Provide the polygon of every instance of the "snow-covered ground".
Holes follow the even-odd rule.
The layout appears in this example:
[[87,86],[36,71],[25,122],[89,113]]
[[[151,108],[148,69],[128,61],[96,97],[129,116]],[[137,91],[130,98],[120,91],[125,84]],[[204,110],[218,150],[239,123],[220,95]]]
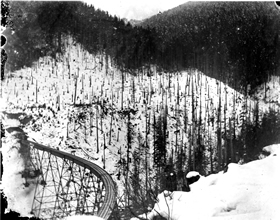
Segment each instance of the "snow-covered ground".
[[[93,56],[69,38],[65,43],[66,47],[65,54],[54,59],[47,57],[43,57],[30,68],[25,68],[11,74],[2,84],[1,111],[14,112],[24,111],[27,115],[31,115],[33,119],[24,129],[31,140],[83,157],[105,168],[118,184],[119,196],[125,191],[123,184],[125,176],[118,177],[120,158],[127,158],[127,141],[128,121],[127,112],[130,111],[130,122],[133,128],[133,140],[129,151],[133,152],[141,144],[146,144],[149,148],[148,155],[152,155],[154,138],[153,127],[156,119],[165,113],[167,117],[167,149],[169,154],[180,145],[187,149],[193,144],[189,135],[193,135],[194,119],[197,123],[202,118],[201,129],[203,136],[203,141],[206,147],[217,146],[216,134],[218,118],[222,119],[219,126],[223,129],[229,129],[229,123],[236,123],[236,135],[240,132],[239,128],[245,115],[249,119],[254,117],[253,110],[258,104],[260,116],[270,108],[279,109],[279,94],[274,94],[274,98],[278,103],[268,101],[263,95],[261,87],[258,94],[259,100],[244,96],[231,88],[215,79],[206,76],[199,71],[193,70],[171,74],[158,72],[155,66],[150,66],[149,74],[145,71],[139,71],[135,76],[127,72],[123,72],[113,66],[110,57],[100,54]],[[148,164],[151,169],[154,165],[151,159]],[[188,150],[185,154],[188,158]],[[74,103],[79,105],[74,107]]]
[[146,219],[153,219],[154,216],[162,216],[170,220],[184,220],[188,219],[197,220],[212,220],[216,219],[227,220],[259,220],[266,219],[275,220],[280,219],[280,211],[279,207],[280,201],[280,174],[279,170],[280,164],[280,144],[274,144],[263,149],[271,154],[267,157],[243,165],[233,164],[229,164],[226,172],[222,172],[205,177],[201,177],[196,183],[192,184],[190,192],[180,192],[178,191],[172,192],[165,191],[157,196],[158,201],[151,212],[138,216]]
[[3,163],[4,171],[2,177],[2,181],[0,185],[0,189],[3,190],[4,194],[7,199],[8,205],[7,209],[10,210],[10,209],[19,213],[23,216],[32,216],[30,213],[30,207],[32,207],[33,199],[36,186],[34,179],[36,177],[34,174],[34,169],[32,168],[31,155],[30,147],[21,141],[28,139],[26,135],[21,128],[23,126],[28,123],[31,119],[30,117],[26,117],[26,115],[21,113],[17,114],[9,114],[5,113],[1,113],[1,122],[3,123],[6,130],[5,134],[5,138],[1,138],[2,146],[1,151],[1,155],[3,158]]
[[[86,152],[94,158],[99,158],[94,162],[106,167],[111,173],[110,167],[117,162],[113,158],[119,154],[126,152],[127,123],[128,117],[121,113],[127,110],[134,110],[135,115],[131,114],[131,121],[135,136],[147,137],[150,146],[153,146],[153,130],[154,118],[157,119],[163,113],[167,114],[167,127],[168,133],[167,142],[169,152],[178,143],[185,143],[187,147],[193,143],[188,143],[189,131],[194,126],[193,119],[197,124],[201,117],[205,145],[215,145],[216,141],[213,136],[217,129],[217,119],[221,120],[221,129],[228,127],[229,121],[236,122],[236,134],[244,116],[253,117],[252,111],[258,103],[261,114],[276,105],[262,101],[258,102],[242,95],[226,85],[195,70],[173,74],[157,72],[156,68],[151,66],[149,76],[144,72],[139,71],[136,77],[128,73],[123,73],[111,65],[110,56],[107,60],[104,55],[93,56],[69,39],[64,56],[59,57],[55,60],[48,57],[41,58],[32,68],[26,68],[10,74],[9,78],[2,84],[3,94],[1,102],[4,102],[2,109],[20,109],[34,117],[32,124],[26,130],[29,136],[42,144],[54,146],[60,146],[61,150],[71,149],[82,157]],[[73,107],[74,102],[82,105],[79,107]],[[105,152],[108,160],[102,161]],[[137,140],[131,145],[138,146]],[[82,149],[77,152],[76,148]]]

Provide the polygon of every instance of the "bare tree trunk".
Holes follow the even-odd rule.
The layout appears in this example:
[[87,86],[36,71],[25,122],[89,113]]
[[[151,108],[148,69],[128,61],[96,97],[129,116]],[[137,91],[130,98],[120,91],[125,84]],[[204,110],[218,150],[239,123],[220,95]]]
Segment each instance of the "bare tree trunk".
[[98,133],[99,135],[98,128],[98,106],[96,103],[96,139],[97,149],[97,153],[99,153],[99,138]]

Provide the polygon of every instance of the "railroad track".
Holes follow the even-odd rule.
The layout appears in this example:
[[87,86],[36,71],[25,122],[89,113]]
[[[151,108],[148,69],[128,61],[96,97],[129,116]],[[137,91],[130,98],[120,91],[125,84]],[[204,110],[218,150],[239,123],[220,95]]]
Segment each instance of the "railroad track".
[[105,219],[109,218],[116,202],[116,189],[115,184],[110,175],[103,169],[97,165],[84,159],[68,153],[30,141],[22,141],[29,146],[30,146],[32,167],[36,176],[36,186],[32,208],[32,211],[35,216],[44,219],[60,219],[72,215],[79,215],[84,214],[91,215],[95,215]]

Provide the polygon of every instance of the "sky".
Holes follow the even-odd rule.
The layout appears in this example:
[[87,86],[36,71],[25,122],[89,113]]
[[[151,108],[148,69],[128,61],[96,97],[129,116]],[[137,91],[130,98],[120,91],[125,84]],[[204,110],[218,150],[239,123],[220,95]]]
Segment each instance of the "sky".
[[187,2],[187,0],[83,0],[89,4],[93,4],[95,8],[100,8],[101,10],[108,11],[109,14],[114,15],[115,15],[121,18],[141,20],[149,17],[158,13],[175,7]]

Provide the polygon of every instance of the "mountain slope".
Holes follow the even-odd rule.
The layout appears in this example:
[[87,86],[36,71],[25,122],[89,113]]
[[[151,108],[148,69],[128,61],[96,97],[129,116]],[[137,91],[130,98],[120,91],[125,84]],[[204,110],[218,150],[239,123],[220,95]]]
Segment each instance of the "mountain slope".
[[[98,164],[109,172],[118,185],[118,207],[124,207],[133,204],[140,213],[145,211],[142,205],[148,206],[153,200],[148,198],[146,194],[140,198],[141,193],[151,191],[156,194],[166,187],[164,177],[170,167],[178,174],[178,191],[182,188],[184,173],[190,170],[196,170],[205,175],[221,170],[230,162],[246,162],[257,158],[260,151],[264,146],[280,141],[276,131],[280,131],[279,114],[279,104],[255,99],[243,95],[225,84],[194,69],[175,73],[163,72],[157,66],[151,65],[138,70],[129,72],[119,69],[112,61],[111,57],[103,53],[92,55],[71,37],[67,37],[63,42],[65,50],[61,53],[57,53],[55,58],[48,56],[42,57],[30,68],[25,68],[9,74],[5,81],[1,82],[2,90],[1,109],[10,112],[23,111],[34,118],[24,130],[31,140],[77,155]],[[139,205],[139,198],[145,201]],[[131,198],[130,202],[125,198]]]
[[[22,110],[32,115],[34,119],[26,131],[30,137],[41,143],[83,156],[102,166],[118,180],[127,166],[132,167],[133,156],[147,154],[149,158],[149,168],[155,166],[154,153],[160,143],[166,150],[166,155],[157,155],[162,159],[167,158],[177,170],[196,169],[203,173],[210,173],[230,160],[238,162],[244,155],[243,149],[237,147],[240,133],[247,122],[260,123],[265,113],[272,109],[278,110],[278,105],[254,100],[239,93],[228,86],[195,70],[165,74],[157,70],[155,66],[150,66],[150,71],[131,74],[121,71],[112,65],[109,57],[103,54],[91,55],[70,38],[65,43],[66,50],[63,56],[58,54],[55,60],[50,57],[43,57],[31,68],[26,68],[11,74],[3,84],[3,100],[7,103],[6,109]],[[159,142],[157,136],[158,132],[164,132],[165,138]],[[227,149],[227,154],[221,154],[221,149]],[[146,169],[143,162],[139,164],[142,169]],[[147,148],[147,153],[143,152],[143,145]]]
[[[249,83],[252,89],[266,81],[268,76],[271,74],[279,73],[279,38],[280,22],[279,18],[280,12],[272,2],[189,2],[175,8],[147,19],[140,24],[143,27],[155,28],[158,36],[161,40],[162,52],[166,59],[162,62],[171,62],[178,66],[177,68],[192,66],[197,68],[209,76],[214,77],[225,82],[228,80],[235,88],[239,87],[235,83],[241,83],[244,92]],[[231,76],[233,81],[229,80]]]
[[[252,2],[190,2],[146,20],[139,25],[133,27],[124,21],[112,16],[105,12],[80,2],[60,2],[54,3],[42,2],[11,2],[11,20],[14,24],[13,29],[8,28],[5,34],[9,37],[9,41],[5,48],[10,58],[6,66],[10,70],[16,70],[24,66],[29,66],[41,56],[50,55],[54,58],[56,53],[63,51],[63,37],[69,34],[88,51],[93,54],[104,53],[110,55],[113,63],[117,65],[119,69],[132,70],[138,70],[145,66],[154,65],[163,71],[174,72],[194,68],[229,85],[245,94],[254,92],[255,88],[268,80],[268,76],[279,74],[280,46],[279,48],[280,12],[275,7],[274,3]],[[23,44],[21,39],[25,39]]]

